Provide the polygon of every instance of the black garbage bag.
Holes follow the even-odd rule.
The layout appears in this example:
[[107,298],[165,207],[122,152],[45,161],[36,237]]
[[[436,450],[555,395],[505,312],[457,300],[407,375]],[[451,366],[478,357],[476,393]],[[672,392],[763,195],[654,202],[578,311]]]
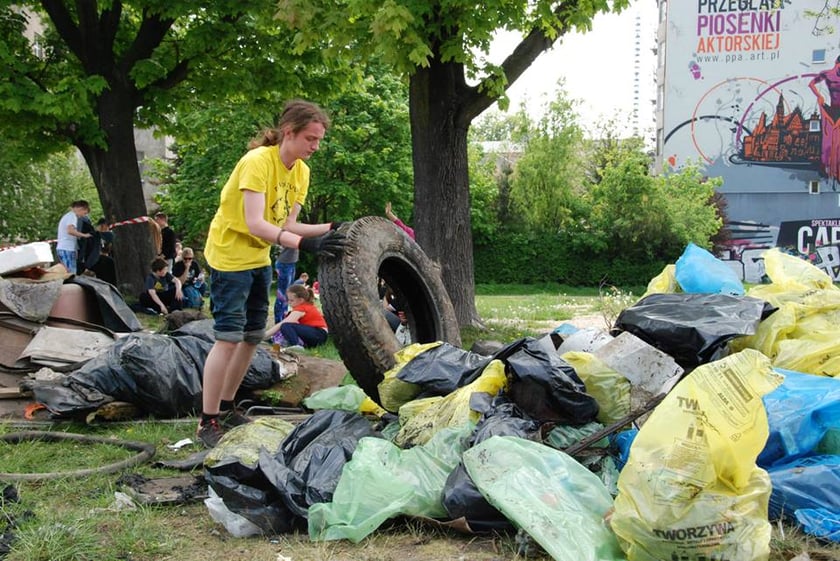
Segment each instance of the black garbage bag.
[[305,529],[296,517],[291,514],[284,504],[280,496],[257,468],[250,468],[234,462],[211,468],[205,468],[205,478],[210,486],[223,501],[228,510],[245,518],[256,525],[266,535],[273,535]]
[[[134,404],[142,411],[160,418],[180,417],[200,411],[203,365],[214,342],[205,338],[181,333],[177,337],[159,334],[135,333],[118,340],[103,353],[89,361],[62,381],[32,383],[31,389],[37,402],[42,403],[56,416],[82,416],[111,401],[124,401]],[[258,349],[240,388],[244,392],[254,389],[269,387],[282,379],[281,366],[265,349]]]
[[[203,319],[190,322],[169,334],[178,341],[186,341],[183,344],[179,343],[183,350],[190,354],[196,353],[195,362],[203,367],[206,356],[215,341],[213,327],[214,319]],[[239,390],[250,390],[267,388],[281,380],[284,374],[282,367],[278,361],[272,357],[268,350],[262,347],[258,347],[247,372]],[[206,342],[210,345],[201,345],[199,349],[197,344],[193,342],[193,337]]]
[[737,296],[721,294],[651,294],[622,312],[615,321],[614,330],[627,331],[669,355],[686,370],[725,357],[727,350],[727,343],[737,337],[755,334],[760,322],[774,312],[776,308],[762,300],[746,296]]
[[174,337],[186,335],[194,336],[202,339],[210,343],[215,343],[215,338],[213,329],[214,323],[214,319],[202,319],[200,320],[192,321],[185,324],[168,334]]
[[[203,358],[184,351],[182,346],[196,350],[197,345],[209,345],[193,337],[193,347],[188,346],[187,336],[178,339],[159,335],[135,335],[123,348],[120,362],[136,383],[137,393],[131,401],[145,411],[157,417],[168,418],[189,415],[201,411],[201,374],[203,367]],[[205,349],[204,358],[209,350],[209,346]]]
[[515,403],[529,416],[542,422],[555,422],[571,425],[582,425],[594,420],[598,413],[599,407],[595,399],[586,393],[585,386],[572,366],[558,356],[550,335],[546,335],[537,339],[527,338],[518,350],[507,359],[507,365],[513,374],[508,393],[511,399]]
[[307,519],[308,508],[313,504],[331,501],[344,465],[350,460],[360,438],[371,436],[380,437],[369,421],[358,413],[333,410],[320,410],[298,426],[285,438],[279,451],[273,455],[264,449],[260,451],[259,468],[273,488],[281,497],[288,510],[302,519]]
[[445,396],[460,388],[473,382],[479,377],[489,362],[495,359],[503,361],[525,343],[523,339],[507,345],[490,356],[481,355],[444,343],[421,353],[406,364],[397,374],[397,379],[420,386],[420,392],[414,399],[435,396]]
[[88,361],[80,368],[60,381],[25,381],[23,387],[32,391],[34,401],[43,404],[55,417],[74,416],[83,416],[112,401],[122,401],[133,402],[137,392],[137,386],[134,379],[122,366],[119,358],[125,345],[130,341],[131,337],[118,339],[104,352]]
[[[462,461],[449,476],[443,490],[442,503],[451,519],[465,519],[471,531],[476,532],[504,531],[513,530],[514,526],[507,518],[487,501],[474,484]],[[540,423],[531,418],[505,396],[497,396],[493,398],[483,393],[475,393],[471,396],[470,405],[473,410],[482,411],[482,415],[470,440],[469,448],[495,435],[504,436],[516,436],[527,439],[539,438]]]

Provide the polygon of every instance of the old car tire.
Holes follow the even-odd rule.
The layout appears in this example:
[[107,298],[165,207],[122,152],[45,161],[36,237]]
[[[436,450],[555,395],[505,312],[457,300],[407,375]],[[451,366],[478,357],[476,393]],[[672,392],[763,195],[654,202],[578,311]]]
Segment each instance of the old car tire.
[[386,319],[378,290],[378,281],[381,277],[404,304],[412,341],[418,343],[441,341],[460,346],[460,333],[452,304],[441,279],[439,269],[415,242],[388,220],[380,217],[364,217],[341,227],[340,231],[347,236],[347,245],[341,258],[321,261],[319,267],[320,296],[323,311],[332,338],[347,369],[367,395],[379,403],[378,385],[386,371],[395,366],[394,354],[400,347]]

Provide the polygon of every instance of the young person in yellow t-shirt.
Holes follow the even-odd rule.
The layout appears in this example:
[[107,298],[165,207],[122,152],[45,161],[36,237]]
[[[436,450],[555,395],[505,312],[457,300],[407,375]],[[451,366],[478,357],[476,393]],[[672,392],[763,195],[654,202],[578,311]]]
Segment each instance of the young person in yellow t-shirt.
[[234,398],[259,343],[264,337],[269,301],[269,289],[272,278],[270,251],[272,244],[308,251],[327,258],[334,258],[342,252],[346,238],[338,232],[339,222],[308,225],[297,222],[308,192],[310,171],[305,162],[318,148],[329,124],[329,118],[321,108],[310,102],[294,100],[286,104],[275,128],[263,131],[262,136],[251,141],[248,152],[238,162],[221,192],[219,207],[211,223],[204,252],[210,271],[210,289],[216,341],[205,362],[203,377],[203,409],[196,436],[208,447],[216,446],[226,427],[249,422],[248,418],[234,411]]

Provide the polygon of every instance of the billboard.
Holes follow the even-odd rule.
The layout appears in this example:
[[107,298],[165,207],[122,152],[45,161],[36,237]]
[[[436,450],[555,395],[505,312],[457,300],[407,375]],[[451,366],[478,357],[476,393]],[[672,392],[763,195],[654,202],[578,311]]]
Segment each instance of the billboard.
[[[665,73],[660,154],[664,165],[677,169],[691,162],[703,165],[708,176],[721,176],[733,232],[732,259],[737,259],[746,251],[781,245],[817,262],[826,250],[838,252],[836,236],[815,235],[804,245],[788,232],[799,222],[806,233],[812,220],[840,222],[840,35],[840,21],[825,0],[697,0],[669,2],[665,34]],[[785,236],[778,237],[784,224]],[[831,255],[825,263],[835,263]]]

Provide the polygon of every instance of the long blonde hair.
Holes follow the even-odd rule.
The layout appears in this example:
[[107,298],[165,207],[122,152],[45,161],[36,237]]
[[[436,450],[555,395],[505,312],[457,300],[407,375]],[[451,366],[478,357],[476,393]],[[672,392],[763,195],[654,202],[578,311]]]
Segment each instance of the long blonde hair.
[[263,129],[261,135],[251,140],[248,146],[249,149],[265,146],[273,146],[281,144],[285,130],[289,129],[292,133],[297,133],[312,122],[321,123],[326,130],[330,125],[330,119],[324,110],[316,104],[304,100],[296,99],[286,103],[275,128]]

